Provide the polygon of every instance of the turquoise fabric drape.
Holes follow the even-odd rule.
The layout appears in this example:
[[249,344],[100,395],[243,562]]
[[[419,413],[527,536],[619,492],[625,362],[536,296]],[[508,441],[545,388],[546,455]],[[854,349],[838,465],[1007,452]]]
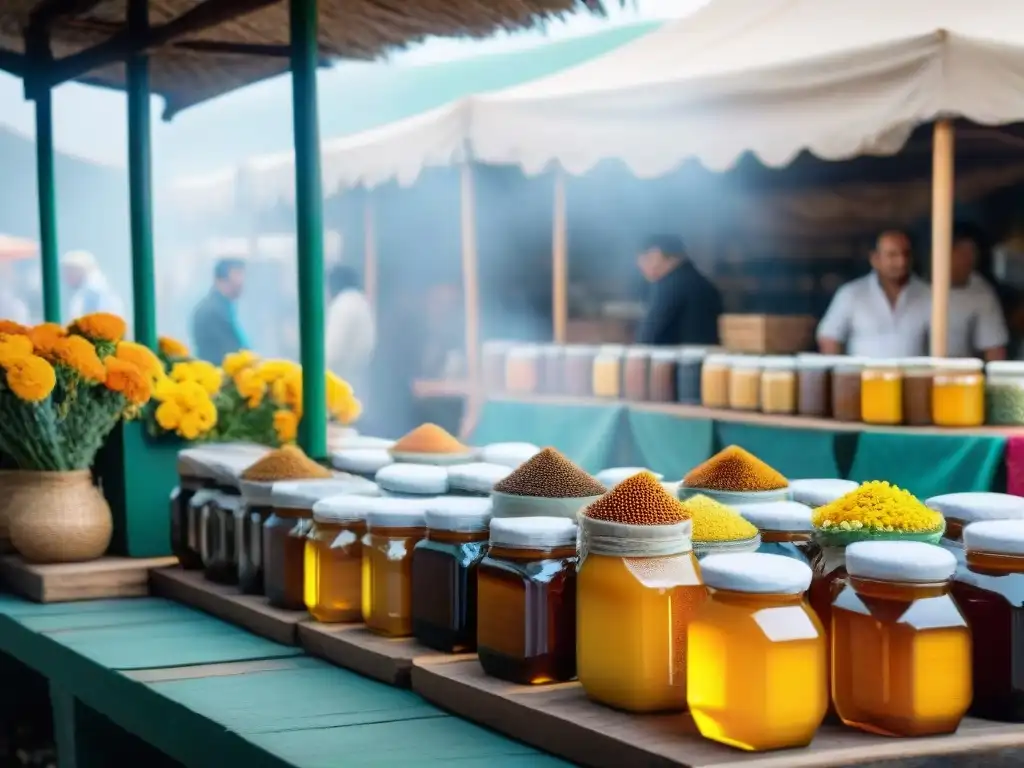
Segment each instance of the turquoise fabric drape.
[[714,441],[714,422],[709,419],[696,419],[682,418],[660,413],[629,409],[627,420],[628,429],[633,441],[635,458],[631,463],[663,474],[667,480],[679,480],[695,466],[712,456]]
[[824,478],[843,478],[851,465],[858,433],[837,432],[815,429],[796,429],[785,427],[746,424],[735,422],[716,422],[716,450],[735,444],[757,456],[789,479]]

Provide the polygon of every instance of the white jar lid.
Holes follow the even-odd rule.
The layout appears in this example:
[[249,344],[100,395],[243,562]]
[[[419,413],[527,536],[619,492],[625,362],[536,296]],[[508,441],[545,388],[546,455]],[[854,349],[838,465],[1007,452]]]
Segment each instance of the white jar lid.
[[714,353],[712,354],[707,354],[704,358],[704,364],[710,366],[718,366],[727,367],[732,364],[732,356],[725,354]]
[[794,500],[812,507],[818,507],[829,503],[857,489],[860,485],[854,481],[835,478],[823,478],[819,479],[809,479],[791,480],[789,487]]
[[919,356],[915,357],[900,358],[899,363],[901,367],[919,369],[934,368],[938,361],[936,358],[925,356]]
[[442,466],[406,463],[395,463],[379,469],[374,478],[380,487],[388,491],[399,493],[419,494],[432,496],[446,493],[448,489],[448,477],[447,468]]
[[934,367],[939,371],[962,372],[976,372],[984,370],[984,362],[976,358],[947,358],[934,360]]
[[950,579],[956,570],[956,558],[952,553],[942,547],[921,542],[905,541],[864,541],[851,544],[846,548],[846,572],[852,577],[911,583],[920,582],[940,582]]
[[518,346],[510,349],[507,354],[508,357],[525,358],[536,357],[539,351],[536,346]]
[[367,508],[366,517],[368,531],[385,529],[404,528],[420,528],[425,527],[425,515],[428,503],[433,499],[379,498]]
[[655,350],[649,346],[632,346],[626,349],[626,357],[650,357]]
[[494,518],[490,526],[490,546],[523,549],[544,549],[573,546],[577,538],[577,524],[569,518],[544,517]]
[[992,361],[987,363],[985,367],[987,373],[992,374],[1017,375],[1024,376],[1024,362],[1018,361]]
[[840,356],[819,354],[817,353],[801,353],[796,356],[796,363],[797,367],[818,370],[831,368],[844,358]]
[[375,474],[378,470],[393,463],[393,459],[389,451],[384,448],[353,448],[336,451],[332,455],[332,463],[335,468],[345,471],[369,475]]
[[449,485],[452,490],[466,490],[474,492],[489,493],[493,486],[509,475],[514,470],[510,467],[505,465],[482,462],[473,462],[465,464],[458,464],[447,467]]
[[652,350],[650,356],[652,361],[665,362],[670,362],[682,359],[703,359],[703,354],[698,357],[685,357],[685,351],[678,348],[670,347],[660,347]]
[[837,356],[834,362],[834,367],[841,369],[858,369],[862,368],[869,363],[872,359],[858,356]]
[[793,370],[796,366],[796,361],[794,357],[788,356],[767,356],[761,358],[761,365],[763,369],[784,370]]
[[490,522],[492,511],[492,506],[490,498],[480,498],[447,496],[433,499],[427,502],[425,517],[426,527],[430,530],[463,533],[486,531]]
[[900,368],[902,360],[895,358],[872,358],[863,360],[863,367],[867,369],[879,369]]
[[482,346],[485,351],[501,351],[509,348],[515,345],[516,342],[509,340],[491,340],[483,342]]
[[1024,498],[1008,494],[992,492],[962,492],[935,496],[925,500],[925,505],[949,518],[959,520],[966,524],[982,521],[997,520],[1013,520],[1024,519]]
[[239,482],[239,488],[244,501],[249,505],[261,507],[268,507],[273,505],[273,490],[274,482],[270,481],[249,481],[243,480]]
[[597,351],[597,347],[590,345],[572,345],[565,348],[565,354],[568,356],[578,356],[580,357],[593,355]]
[[760,369],[762,366],[763,357],[752,355],[746,356],[733,356],[730,361],[733,368],[752,370]]
[[812,578],[812,571],[808,565],[794,558],[764,553],[749,552],[743,553],[708,555],[700,561],[701,575],[706,586],[713,589],[734,591],[755,594],[775,594],[794,595],[804,593],[808,588]]
[[965,550],[1005,555],[1024,555],[1024,521],[1018,520],[992,520],[981,522],[973,523],[965,527],[963,533],[963,539]]
[[313,518],[315,522],[330,523],[338,524],[365,521],[369,510],[380,504],[383,500],[379,497],[372,497],[347,494],[326,497],[318,501],[313,506]]
[[481,452],[482,461],[489,464],[498,464],[514,468],[527,461],[541,451],[540,447],[531,443],[521,442],[505,442],[491,444],[484,447]]
[[710,354],[707,347],[698,347],[690,346],[680,348],[677,354],[680,360],[692,361],[699,360],[704,360]]
[[602,470],[594,476],[597,481],[609,489],[617,485],[627,478],[642,472],[648,472],[654,475],[659,482],[663,479],[662,473],[657,473],[643,467],[616,467]]
[[211,464],[216,456],[207,448],[189,448],[178,451],[177,469],[179,476],[207,480],[215,480],[216,473]]
[[813,530],[812,517],[813,511],[811,507],[795,501],[777,501],[760,503],[735,505],[735,510],[752,524],[762,531],[787,532],[809,532]]
[[272,487],[271,502],[274,507],[312,510],[316,502],[327,497],[345,494],[377,496],[378,490],[376,484],[361,478],[319,479],[275,482]]

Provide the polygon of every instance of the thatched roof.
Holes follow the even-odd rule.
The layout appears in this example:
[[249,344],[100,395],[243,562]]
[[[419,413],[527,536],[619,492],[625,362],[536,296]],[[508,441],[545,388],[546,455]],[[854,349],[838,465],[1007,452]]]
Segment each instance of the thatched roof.
[[[257,81],[288,71],[287,48],[289,35],[288,0],[149,0],[151,89],[166,99],[165,119],[187,107]],[[582,9],[601,13],[600,0],[320,0],[320,46],[324,58],[372,59],[432,36],[486,36],[498,31],[528,27],[549,18]],[[19,74],[24,62],[27,30],[47,28],[53,57],[59,60],[102,44],[126,48],[126,0],[0,0],[0,67]],[[126,70],[121,62],[98,67],[76,78],[80,81],[123,89]]]

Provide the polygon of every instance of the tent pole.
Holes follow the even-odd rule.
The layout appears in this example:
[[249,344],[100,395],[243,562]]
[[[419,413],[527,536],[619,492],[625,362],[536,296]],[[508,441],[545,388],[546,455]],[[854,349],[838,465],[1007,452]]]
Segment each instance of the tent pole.
[[378,259],[373,199],[371,190],[366,189],[364,199],[363,222],[364,248],[364,292],[370,305],[377,308],[378,277]]
[[558,344],[566,343],[568,312],[567,304],[568,282],[567,225],[566,180],[564,170],[559,167],[555,172],[553,195],[552,269],[553,325],[553,341]]
[[475,424],[478,410],[481,406],[481,389],[479,383],[479,288],[474,179],[471,161],[467,159],[460,167],[460,210],[462,269],[465,315],[466,366],[468,389],[464,402],[464,411],[460,434],[464,437],[470,432]]
[[300,356],[302,368],[303,415],[299,435],[300,445],[311,458],[327,459],[327,423],[325,369],[325,316],[323,236],[323,209],[317,98],[318,34],[318,0],[290,0],[290,47],[295,155],[296,222],[300,342]]
[[954,200],[954,129],[952,121],[945,119],[935,122],[933,133],[932,226],[931,280],[932,284],[931,353],[934,358],[947,356],[948,336],[948,314],[951,273],[951,260]]
[[[140,343],[152,349],[157,349],[155,282],[153,243],[150,90],[148,57],[143,53],[130,55],[127,64],[128,150],[130,221],[132,264],[134,338]],[[149,33],[148,0],[130,0],[128,7],[128,21],[131,34],[140,37]]]
[[34,96],[36,127],[36,160],[40,250],[41,262],[44,317],[47,322],[61,323],[60,281],[56,213],[56,193],[52,109],[52,91],[49,87],[40,89]]

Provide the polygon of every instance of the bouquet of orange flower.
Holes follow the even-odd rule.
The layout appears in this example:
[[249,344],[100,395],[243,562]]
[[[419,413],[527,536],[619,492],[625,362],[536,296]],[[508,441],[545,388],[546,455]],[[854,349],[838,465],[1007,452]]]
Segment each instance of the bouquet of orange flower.
[[126,325],[121,318],[103,312],[80,317],[66,328],[52,322],[29,328],[9,321],[0,321],[0,448],[21,470],[64,471],[88,469],[108,434],[122,418],[135,418],[151,397],[151,365],[160,363],[153,354],[139,345],[123,340]]

